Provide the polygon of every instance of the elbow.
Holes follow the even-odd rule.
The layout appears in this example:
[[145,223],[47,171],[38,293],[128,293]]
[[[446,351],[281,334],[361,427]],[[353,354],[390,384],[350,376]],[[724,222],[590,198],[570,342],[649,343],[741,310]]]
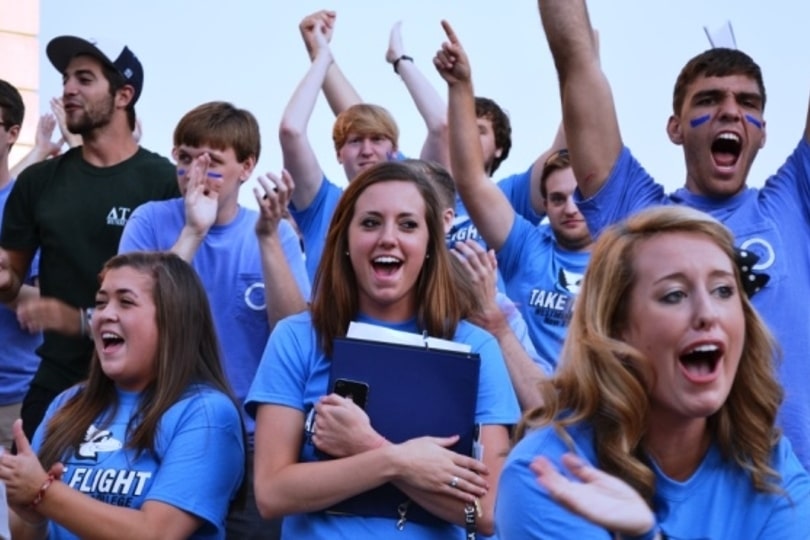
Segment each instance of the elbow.
[[485,511],[483,516],[477,519],[476,526],[476,531],[483,536],[493,536],[495,533],[495,527],[494,516],[492,511],[488,512]]
[[283,144],[299,140],[305,136],[305,131],[302,127],[297,125],[286,118],[283,118],[279,127],[279,138],[281,143]]
[[275,519],[283,517],[287,513],[284,508],[280,505],[278,500],[270,494],[260,494],[259,490],[256,490],[255,495],[255,501],[260,516],[264,519]]
[[443,141],[447,144],[449,144],[449,128],[446,114],[442,115],[437,118],[431,120],[427,125],[429,134],[432,137],[438,140]]

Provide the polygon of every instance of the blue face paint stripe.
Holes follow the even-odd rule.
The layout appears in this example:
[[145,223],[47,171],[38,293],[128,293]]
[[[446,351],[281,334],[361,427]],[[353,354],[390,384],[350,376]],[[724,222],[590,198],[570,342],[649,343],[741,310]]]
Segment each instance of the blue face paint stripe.
[[703,116],[695,118],[691,120],[690,121],[690,126],[694,128],[695,127],[697,127],[706,122],[710,119],[710,114],[709,116],[708,114]]
[[[207,173],[207,177],[213,179],[219,179],[223,178],[223,174],[214,172],[212,171],[208,171]],[[182,177],[186,175],[187,171],[186,169],[178,168],[177,171],[177,175]]]
[[745,114],[745,119],[759,129],[762,129],[762,122],[757,118],[751,115]]

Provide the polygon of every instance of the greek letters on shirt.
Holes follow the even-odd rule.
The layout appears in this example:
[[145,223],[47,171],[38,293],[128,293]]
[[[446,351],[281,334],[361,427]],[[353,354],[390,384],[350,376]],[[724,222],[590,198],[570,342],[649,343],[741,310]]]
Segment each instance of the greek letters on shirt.
[[118,226],[122,227],[126,225],[127,220],[133,209],[126,207],[119,207],[113,206],[108,213],[106,217],[106,221],[107,225],[111,225]]

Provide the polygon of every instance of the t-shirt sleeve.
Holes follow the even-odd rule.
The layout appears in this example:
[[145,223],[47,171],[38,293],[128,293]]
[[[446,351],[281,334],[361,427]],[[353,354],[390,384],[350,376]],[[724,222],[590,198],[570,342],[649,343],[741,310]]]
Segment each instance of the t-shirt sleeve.
[[763,530],[756,538],[760,539],[777,540],[801,539],[806,540],[810,539],[810,475],[800,463],[787,439],[783,437],[774,452],[773,467],[781,476],[781,484],[784,494],[777,494],[773,495],[775,503],[773,510]]
[[586,220],[591,234],[594,239],[607,227],[622,220],[640,210],[654,205],[665,204],[667,200],[663,187],[656,182],[634,157],[628,148],[624,147],[602,188],[591,198],[583,200],[579,188],[574,193],[575,202]]
[[305,301],[309,301],[311,294],[311,286],[309,277],[306,269],[304,256],[301,250],[301,245],[297,234],[292,226],[287,220],[282,220],[279,224],[279,233],[283,251],[291,272]]
[[794,212],[802,216],[804,224],[810,222],[810,144],[803,137],[797,147],[778,171],[766,181],[761,192],[765,201],[776,216],[784,213],[791,214],[787,209],[794,209]]
[[301,335],[303,330],[312,326],[292,323],[295,315],[279,322],[275,327],[268,341],[252,384],[245,401],[245,410],[250,416],[255,417],[257,407],[262,404],[273,404],[286,406],[303,411],[305,407],[304,399],[306,382],[310,376],[305,360],[308,356],[305,352],[306,343],[310,344],[314,334],[310,336]]
[[151,488],[145,499],[159,501],[173,506],[205,520],[204,530],[222,529],[229,505],[243,479],[245,468],[245,454],[240,417],[235,406],[224,394],[211,390],[203,390],[181,411],[168,411],[161,421],[157,444],[165,448]]
[[512,175],[498,181],[497,185],[505,195],[511,204],[516,213],[522,216],[532,224],[537,225],[542,221],[542,217],[536,213],[532,205],[531,190],[531,179],[534,163],[525,172]]

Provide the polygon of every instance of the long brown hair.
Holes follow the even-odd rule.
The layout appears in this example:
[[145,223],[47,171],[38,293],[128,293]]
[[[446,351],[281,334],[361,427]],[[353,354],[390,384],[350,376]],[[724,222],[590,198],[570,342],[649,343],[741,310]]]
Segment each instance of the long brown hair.
[[465,315],[450,267],[449,254],[444,244],[442,208],[435,190],[425,175],[414,168],[397,162],[385,162],[366,169],[351,182],[343,194],[332,217],[322,258],[314,279],[314,292],[311,307],[313,325],[319,336],[324,353],[330,357],[334,338],[345,335],[349,324],[358,315],[358,283],[350,259],[346,254],[348,247],[348,234],[358,198],[368,187],[376,184],[396,181],[414,183],[425,203],[425,217],[429,235],[427,255],[415,286],[419,300],[416,315],[418,327],[432,336],[450,339],[454,334],[459,320]]
[[[101,281],[109,270],[128,267],[150,276],[153,281],[152,298],[156,308],[156,324],[158,331],[158,346],[155,378],[142,393],[135,413],[129,422],[126,446],[139,452],[155,452],[155,437],[159,421],[165,412],[185,395],[193,384],[203,384],[220,391],[230,397],[238,411],[239,407],[227,383],[221,366],[219,346],[206,293],[194,269],[179,257],[167,252],[133,252],[112,257],[105,265],[100,275]],[[94,350],[88,378],[47,423],[44,440],[39,452],[40,460],[46,469],[80,446],[87,430],[93,422],[99,422],[99,428],[110,424],[119,404],[114,382],[103,373],[97,354]]]
[[[564,427],[586,420],[593,426],[598,467],[625,480],[650,502],[655,491],[654,476],[643,450],[643,442],[648,426],[649,397],[647,387],[648,363],[640,352],[623,341],[620,337],[628,321],[627,301],[637,278],[634,264],[636,245],[654,236],[683,232],[699,234],[712,241],[734,262],[735,255],[731,233],[712,217],[693,209],[670,206],[643,211],[604,232],[595,245],[564,345],[558,371],[553,378],[540,384],[545,404],[527,413],[517,431],[520,438],[528,428],[551,424],[565,437]],[[739,268],[734,264],[735,280],[745,319],[745,337],[738,369],[728,397],[719,410],[708,419],[708,427],[722,454],[750,473],[755,488],[761,491],[777,491],[778,474],[770,467],[770,455],[781,433],[775,426],[776,414],[784,394],[774,373],[774,356],[779,353],[775,341],[743,291]]]

